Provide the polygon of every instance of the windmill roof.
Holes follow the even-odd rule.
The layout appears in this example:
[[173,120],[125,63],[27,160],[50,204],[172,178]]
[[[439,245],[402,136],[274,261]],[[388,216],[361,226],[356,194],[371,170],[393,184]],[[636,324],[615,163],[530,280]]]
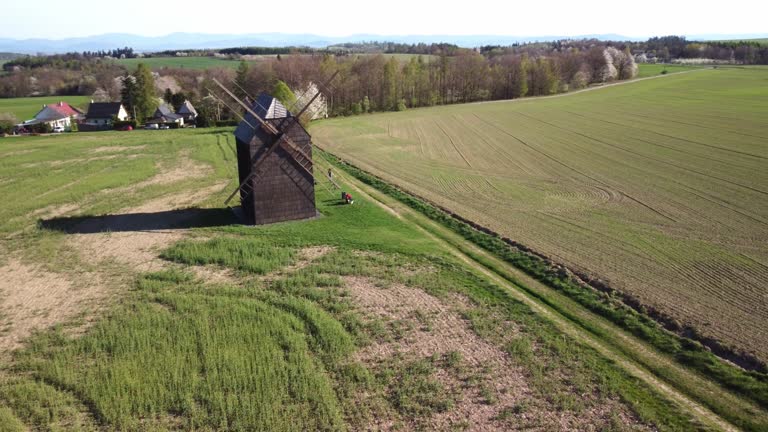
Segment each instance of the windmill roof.
[[[292,115],[279,100],[266,93],[260,93],[252,105],[251,110],[259,116],[263,120],[289,117]],[[255,131],[252,126],[258,126],[259,123],[250,112],[246,112],[245,116],[245,120],[240,122],[234,133],[237,139],[243,142],[249,143],[253,138]]]

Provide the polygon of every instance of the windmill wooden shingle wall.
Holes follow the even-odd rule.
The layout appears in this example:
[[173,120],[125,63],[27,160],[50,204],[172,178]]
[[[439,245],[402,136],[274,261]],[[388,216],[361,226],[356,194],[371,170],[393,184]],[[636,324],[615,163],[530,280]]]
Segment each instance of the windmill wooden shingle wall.
[[[316,213],[314,190],[314,180],[311,174],[312,167],[303,168],[284,146],[280,146],[271,152],[259,168],[259,174],[248,180],[251,184],[240,191],[242,208],[248,224],[263,224],[314,217]],[[252,161],[260,159],[277,138],[262,129],[249,112],[235,131],[237,146],[239,179],[242,183],[251,173]],[[278,100],[266,94],[262,93],[253,104],[252,110],[265,121],[271,123],[279,130],[287,134],[290,139],[302,152],[311,157],[312,152],[311,137],[296,119],[291,116]]]

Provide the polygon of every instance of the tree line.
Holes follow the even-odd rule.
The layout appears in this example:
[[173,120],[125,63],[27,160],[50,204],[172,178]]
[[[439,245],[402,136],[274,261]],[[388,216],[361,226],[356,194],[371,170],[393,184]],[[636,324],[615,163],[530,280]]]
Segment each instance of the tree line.
[[3,69],[7,71],[12,71],[19,68],[32,69],[47,67],[78,70],[84,68],[91,60],[109,57],[114,58],[135,58],[139,55],[134,52],[133,48],[127,47],[110,50],[88,51],[51,55],[25,56],[17,57],[3,64]]
[[[339,74],[331,89],[321,88],[327,100],[327,115],[338,116],[448,104],[546,95],[583,88],[591,84],[631,78],[636,72],[634,57],[641,53],[681,58],[698,53],[707,53],[707,49],[678,37],[663,37],[641,42],[602,42],[594,40],[566,40],[505,46],[486,46],[473,50],[440,44],[404,46],[386,43],[386,49],[434,52],[439,54],[390,55],[386,54],[360,54],[338,55],[326,51],[300,55],[286,55],[243,64],[238,71],[222,68],[199,70],[176,68],[164,68],[154,74],[176,83],[171,94],[182,94],[197,106],[204,105],[214,121],[236,120],[238,116],[215,98],[205,98],[218,91],[211,78],[230,84],[237,83],[250,95],[273,90],[277,81],[282,81],[299,96],[305,89],[321,84],[337,70]],[[96,101],[125,100],[123,92],[126,68],[114,62],[104,62],[82,58],[77,66],[69,68],[65,56],[53,56],[64,65],[15,70],[0,77],[0,97],[19,97],[39,95],[91,95]],[[744,57],[745,61],[759,61],[767,48],[752,42],[710,42],[706,46],[727,50],[730,57],[741,58],[738,49],[749,46],[754,55]],[[162,96],[166,88],[155,88],[156,97]]]
[[339,72],[332,91],[327,92],[328,114],[332,116],[357,114],[379,111],[402,110],[409,108],[553,94],[583,88],[590,84],[632,78],[637,69],[632,56],[628,52],[602,46],[596,46],[584,51],[576,49],[550,53],[546,56],[532,56],[527,53],[486,56],[474,50],[462,49],[454,55],[427,56],[413,55],[406,59],[386,55],[322,56],[301,56],[285,58],[280,61],[263,62],[237,71],[237,85],[251,95],[270,88],[271,83],[278,79],[295,89],[306,88],[309,83],[323,83],[333,72]]

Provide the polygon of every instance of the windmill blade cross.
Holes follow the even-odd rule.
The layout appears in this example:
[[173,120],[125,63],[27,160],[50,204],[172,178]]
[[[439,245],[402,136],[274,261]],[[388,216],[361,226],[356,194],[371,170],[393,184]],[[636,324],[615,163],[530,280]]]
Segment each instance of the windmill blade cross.
[[248,112],[256,118],[260,123],[263,128],[270,133],[277,136],[279,132],[273,125],[269,123],[264,120],[259,116],[246,104],[242,101],[228,89],[215,78],[213,78],[213,82],[215,83]]

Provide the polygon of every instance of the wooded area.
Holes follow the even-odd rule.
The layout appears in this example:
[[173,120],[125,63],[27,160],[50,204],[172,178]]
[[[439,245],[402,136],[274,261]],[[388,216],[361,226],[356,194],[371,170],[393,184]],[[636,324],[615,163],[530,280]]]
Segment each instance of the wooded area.
[[[641,42],[603,42],[595,40],[569,40],[467,49],[448,44],[401,44],[382,42],[347,44],[319,51],[301,50],[242,64],[239,71],[220,68],[201,70],[165,67],[155,70],[158,97],[170,90],[172,94],[181,93],[209,115],[200,117],[206,124],[236,119],[227,107],[206,99],[212,77],[228,83],[238,80],[244,91],[251,94],[272,90],[279,80],[297,92],[323,80],[337,70],[341,72],[333,89],[321,89],[327,96],[329,116],[347,115],[439,105],[552,94],[583,88],[591,84],[631,78],[636,74],[635,61],[670,62],[685,59],[743,64],[768,63],[768,47],[752,41],[690,42],[681,37],[668,36]],[[114,61],[104,61],[99,53],[86,52],[49,56],[19,58],[5,64],[6,75],[0,75],[0,97],[68,95],[87,95],[102,101],[120,99],[126,68]],[[254,53],[283,53],[280,49],[248,47],[215,50],[218,55],[237,56]],[[104,54],[134,56],[132,48],[121,48]],[[365,49],[372,53],[355,53]]]

